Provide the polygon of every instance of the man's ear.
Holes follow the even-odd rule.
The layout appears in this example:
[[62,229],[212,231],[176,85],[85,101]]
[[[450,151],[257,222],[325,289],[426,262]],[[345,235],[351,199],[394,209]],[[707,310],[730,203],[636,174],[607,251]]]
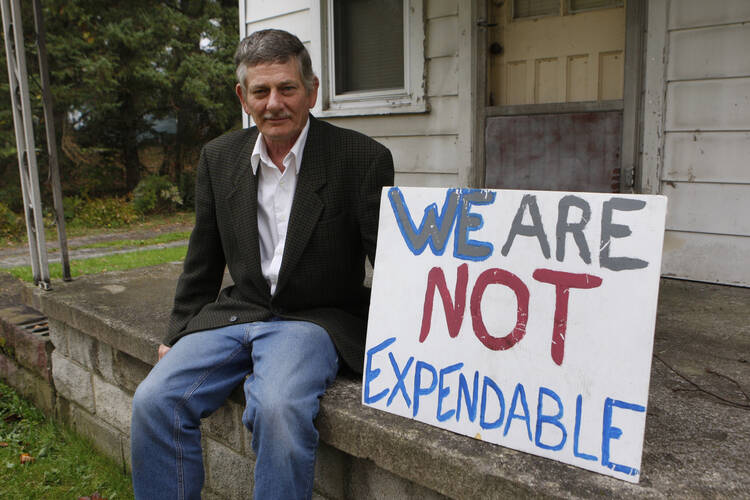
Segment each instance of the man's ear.
[[317,76],[313,76],[312,87],[308,95],[308,106],[310,109],[314,107],[317,100],[318,93],[319,87],[319,80]]
[[242,107],[245,112],[249,115],[250,113],[246,105],[245,100],[245,95],[241,85],[238,83],[236,86],[235,90]]

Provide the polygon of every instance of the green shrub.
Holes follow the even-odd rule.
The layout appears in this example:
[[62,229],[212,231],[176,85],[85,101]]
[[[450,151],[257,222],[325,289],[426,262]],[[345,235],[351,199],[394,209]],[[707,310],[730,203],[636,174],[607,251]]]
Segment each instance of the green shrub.
[[115,228],[125,226],[137,221],[139,217],[132,204],[127,199],[118,197],[100,198],[91,199],[79,204],[71,222],[72,225],[87,227],[94,227]]
[[17,215],[7,207],[4,203],[0,202],[0,238],[4,240],[18,240],[22,238],[25,233],[25,223],[23,218]]
[[85,199],[79,196],[67,196],[63,198],[63,205],[64,217],[66,222],[71,222],[75,218],[76,214],[80,212],[86,201]]
[[136,211],[142,214],[165,213],[174,212],[178,205],[182,205],[183,201],[178,188],[165,176],[147,176],[140,181],[133,192],[133,205]]
[[185,171],[181,173],[179,181],[179,190],[185,207],[193,207],[195,200],[195,172]]
[[12,211],[18,213],[23,211],[23,203],[22,192],[20,182],[9,183],[8,179],[3,179],[2,183],[8,183],[4,186],[0,186],[0,198],[6,206],[8,208]]

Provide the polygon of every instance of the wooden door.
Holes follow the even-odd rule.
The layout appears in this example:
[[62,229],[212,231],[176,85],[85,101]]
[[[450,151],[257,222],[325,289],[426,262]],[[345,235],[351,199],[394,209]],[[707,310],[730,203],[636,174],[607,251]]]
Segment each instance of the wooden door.
[[618,191],[622,126],[625,31],[625,6],[620,0],[509,0],[490,2],[494,26],[491,30],[487,113],[485,135],[486,186],[496,188],[575,190],[582,191]]

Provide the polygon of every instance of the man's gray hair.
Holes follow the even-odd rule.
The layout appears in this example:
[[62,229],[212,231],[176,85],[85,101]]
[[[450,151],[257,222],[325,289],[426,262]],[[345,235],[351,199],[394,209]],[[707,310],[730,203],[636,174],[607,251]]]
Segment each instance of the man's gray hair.
[[257,31],[246,37],[240,42],[234,56],[237,77],[244,93],[247,93],[246,80],[248,68],[259,64],[286,63],[292,58],[297,61],[299,72],[304,86],[308,93],[312,92],[315,75],[312,68],[311,58],[306,48],[296,36],[283,30],[271,29],[266,29]]

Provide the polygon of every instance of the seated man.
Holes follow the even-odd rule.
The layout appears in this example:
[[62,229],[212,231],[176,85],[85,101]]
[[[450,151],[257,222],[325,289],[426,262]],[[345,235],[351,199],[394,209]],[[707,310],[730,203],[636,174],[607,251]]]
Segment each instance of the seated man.
[[[235,57],[238,80],[236,91],[244,110],[251,115],[257,127],[228,133],[205,145],[196,174],[196,221],[177,289],[165,344],[159,347],[159,361],[139,387],[134,398],[131,436],[133,480],[137,499],[200,498],[203,476],[199,421],[220,407],[236,385],[243,383],[247,403],[242,420],[252,432],[252,445],[257,457],[254,476],[255,498],[311,498],[318,434],[313,424],[319,408],[319,399],[337,374],[340,360],[352,370],[362,372],[369,290],[363,286],[365,255],[374,263],[381,187],[394,183],[392,157],[386,148],[366,136],[319,121],[308,113],[316,102],[319,83],[312,70],[310,56],[297,37],[280,30],[262,30],[240,41]],[[226,265],[235,284],[219,291]]]

